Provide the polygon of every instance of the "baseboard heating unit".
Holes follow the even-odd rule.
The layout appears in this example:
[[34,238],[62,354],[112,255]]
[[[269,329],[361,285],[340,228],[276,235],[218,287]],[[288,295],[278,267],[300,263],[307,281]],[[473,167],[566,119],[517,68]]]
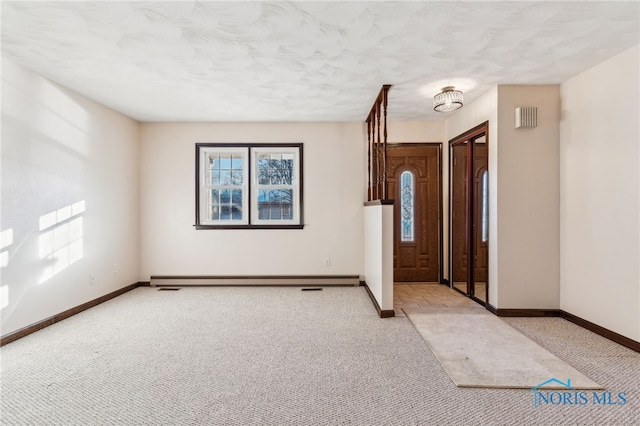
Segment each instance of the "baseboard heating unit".
[[264,285],[269,286],[328,286],[332,285],[343,286],[360,286],[360,277],[357,275],[311,275],[289,276],[167,276],[159,276],[151,276],[150,283],[151,287],[162,286],[231,286],[235,285],[242,286]]

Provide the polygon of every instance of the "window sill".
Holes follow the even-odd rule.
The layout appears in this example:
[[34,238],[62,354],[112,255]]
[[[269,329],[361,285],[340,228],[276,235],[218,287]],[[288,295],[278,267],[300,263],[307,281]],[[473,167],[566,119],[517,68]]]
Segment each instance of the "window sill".
[[301,225],[201,225],[195,224],[197,225],[193,225],[196,230],[266,230],[278,230],[299,229],[303,229],[305,225],[299,224]]

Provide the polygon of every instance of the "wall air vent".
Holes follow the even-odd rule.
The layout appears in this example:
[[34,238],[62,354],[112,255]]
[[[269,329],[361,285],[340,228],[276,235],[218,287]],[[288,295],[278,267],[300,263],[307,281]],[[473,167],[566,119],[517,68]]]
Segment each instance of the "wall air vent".
[[515,128],[532,128],[537,127],[537,107],[517,107],[515,110]]

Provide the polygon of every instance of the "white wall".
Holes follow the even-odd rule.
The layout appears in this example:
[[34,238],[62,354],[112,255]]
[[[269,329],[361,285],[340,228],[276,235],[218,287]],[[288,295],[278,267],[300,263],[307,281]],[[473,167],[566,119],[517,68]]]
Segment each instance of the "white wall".
[[[57,85],[3,58],[2,63],[2,184],[1,229],[2,233],[0,303],[3,335],[14,331],[138,281],[138,142],[138,123]],[[90,285],[89,274],[95,275],[95,283]],[[115,262],[120,270],[114,273]]]
[[409,143],[440,142],[444,142],[445,132],[445,125],[444,121],[388,121],[388,143]]
[[[365,194],[366,161],[364,156],[366,136],[363,123],[349,123],[149,123],[141,125],[141,253],[141,276],[146,279],[153,275],[323,275],[340,274],[363,275],[364,259],[362,250],[364,226],[363,202]],[[195,142],[304,142],[304,230],[195,230]],[[331,267],[324,267],[323,258],[331,258]]]
[[394,236],[393,221],[394,205],[369,205],[364,208],[365,231],[363,249],[365,257],[364,261],[365,279],[370,290],[376,300],[381,310],[393,310],[393,292],[394,288],[393,275],[393,258]]
[[561,85],[562,111],[560,155],[561,293],[561,309],[635,340],[640,340],[640,189],[639,74],[639,45],[570,79]]
[[[498,86],[498,193],[498,274],[499,308],[546,309],[558,309],[560,305],[559,200],[559,135],[560,101],[558,85],[513,86]],[[538,124],[535,128],[515,128],[515,107],[537,106]]]

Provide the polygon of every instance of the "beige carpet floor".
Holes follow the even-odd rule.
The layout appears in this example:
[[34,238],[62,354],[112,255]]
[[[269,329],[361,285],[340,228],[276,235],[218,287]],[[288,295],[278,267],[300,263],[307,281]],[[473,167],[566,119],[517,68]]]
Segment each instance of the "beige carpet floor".
[[629,425],[640,424],[640,355],[559,318],[512,318],[506,322],[614,393],[626,391],[629,399],[626,405],[534,406],[533,391],[524,389],[457,388],[407,317],[380,319],[363,287],[326,288],[322,291],[303,292],[298,288],[184,288],[178,291],[159,291],[144,286],[31,335],[0,348],[0,425],[439,425]]
[[[405,308],[404,312],[422,336],[456,385],[462,387],[509,388],[531,389],[554,378],[564,383],[569,383],[573,389],[602,389],[602,387],[494,315],[482,308],[456,307],[429,307],[427,308]],[[562,389],[561,385],[554,381],[544,384],[543,389]]]

